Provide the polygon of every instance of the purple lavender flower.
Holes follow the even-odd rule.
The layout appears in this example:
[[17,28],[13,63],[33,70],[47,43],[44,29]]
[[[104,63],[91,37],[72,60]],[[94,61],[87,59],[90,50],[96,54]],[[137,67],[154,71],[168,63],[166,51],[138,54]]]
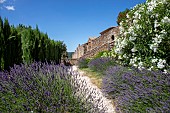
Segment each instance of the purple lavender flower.
[[114,59],[105,57],[101,57],[103,58],[97,58],[90,61],[88,65],[89,68],[95,71],[104,72],[108,67],[112,65],[116,65],[116,63]]
[[[58,113],[67,112],[75,112],[86,113],[89,109],[92,113],[95,112],[101,112],[105,109],[100,110],[96,107],[91,104],[90,101],[91,100],[95,101],[89,96],[87,100],[82,100],[86,96],[82,93],[79,98],[75,92],[80,89],[88,93],[83,86],[78,85],[76,82],[76,76],[79,76],[79,74],[74,72],[70,72],[70,68],[69,70],[68,67],[57,65],[53,63],[50,64],[46,63],[35,62],[31,64],[26,64],[16,65],[15,64],[13,68],[11,68],[10,72],[0,72],[0,96],[3,96],[2,101],[0,101],[0,103],[2,107],[0,107],[0,112],[28,112],[32,111],[37,112],[60,112]],[[96,101],[95,103],[100,103]]]
[[170,103],[168,100],[170,97],[170,86],[169,88],[170,77],[167,75],[159,71],[151,71],[143,70],[141,71],[136,69],[120,66],[111,66],[105,71],[105,75],[102,82],[102,91],[107,94],[109,94],[112,99],[116,100],[115,103],[117,112],[148,112],[146,113],[153,112],[162,112],[166,111],[166,112],[170,111]]

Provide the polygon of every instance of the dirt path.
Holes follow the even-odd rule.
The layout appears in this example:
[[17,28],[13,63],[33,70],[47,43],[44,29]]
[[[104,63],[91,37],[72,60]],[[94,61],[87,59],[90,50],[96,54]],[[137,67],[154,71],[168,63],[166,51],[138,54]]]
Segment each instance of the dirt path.
[[78,79],[83,80],[81,81],[86,81],[86,84],[82,84],[82,82],[80,82],[80,84],[85,85],[86,85],[86,86],[90,93],[91,92],[95,92],[90,94],[91,95],[93,99],[98,100],[100,98],[101,98],[100,103],[102,105],[98,105],[99,110],[100,109],[103,109],[103,104],[106,108],[106,112],[104,113],[115,113],[115,109],[112,103],[110,102],[112,101],[106,98],[98,87],[92,83],[90,78],[86,76],[84,76],[84,73],[82,71],[78,70],[79,69],[75,66],[72,66],[72,70],[74,71],[78,71],[78,72],[80,75]]

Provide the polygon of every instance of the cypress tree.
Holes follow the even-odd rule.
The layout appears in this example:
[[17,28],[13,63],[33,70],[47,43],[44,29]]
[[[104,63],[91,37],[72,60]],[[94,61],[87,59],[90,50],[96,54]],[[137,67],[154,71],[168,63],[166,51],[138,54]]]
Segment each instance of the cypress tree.
[[11,34],[10,38],[11,36],[10,40],[12,47],[11,45],[12,49],[11,47],[12,53],[11,52],[12,56],[13,54],[12,59],[11,65],[15,64],[19,64],[22,63],[22,48],[21,39],[21,35],[18,34],[17,30],[13,25],[11,28]]
[[0,70],[4,69],[3,68],[3,57],[4,45],[4,41],[3,28],[3,21],[0,15]]
[[41,62],[45,62],[45,56],[46,58],[45,54],[45,51],[46,47],[44,46],[46,46],[45,42],[46,38],[45,40],[45,35],[43,34],[41,34],[40,45],[39,43],[40,47],[39,56],[38,54],[39,58],[39,59]]
[[8,70],[10,65],[11,59],[11,55],[10,57],[11,53],[10,46],[9,38],[11,37],[9,37],[11,33],[10,30],[10,26],[8,21],[5,17],[4,24],[3,32],[4,36],[4,57],[3,55],[4,59],[3,57],[4,61],[4,69],[7,70]]

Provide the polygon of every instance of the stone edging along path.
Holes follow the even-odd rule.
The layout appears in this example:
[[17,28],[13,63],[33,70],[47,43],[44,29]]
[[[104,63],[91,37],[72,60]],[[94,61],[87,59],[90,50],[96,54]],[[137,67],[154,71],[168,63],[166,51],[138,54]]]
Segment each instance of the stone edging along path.
[[[90,94],[92,96],[92,98],[96,100],[96,102],[99,98],[101,99],[99,103],[102,105],[96,105],[94,104],[96,103],[92,103],[96,106],[98,106],[99,109],[103,109],[103,107],[106,107],[106,109],[105,113],[116,113],[115,110],[114,105],[113,107],[112,101],[106,98],[98,87],[92,83],[90,78],[84,75],[84,72],[83,72],[79,70],[78,70],[77,66],[72,66],[72,70],[75,71],[79,71],[77,72],[81,75],[76,79],[79,79],[80,81],[84,81],[87,83],[85,84],[81,83],[83,82],[78,82],[82,85],[87,85],[84,87],[88,88],[86,89],[90,91],[88,92],[95,92]],[[89,94],[85,94],[88,96]]]

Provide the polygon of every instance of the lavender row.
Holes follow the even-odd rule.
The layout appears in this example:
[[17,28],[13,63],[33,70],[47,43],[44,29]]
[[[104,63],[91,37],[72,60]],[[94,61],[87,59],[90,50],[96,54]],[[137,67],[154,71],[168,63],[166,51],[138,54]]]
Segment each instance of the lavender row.
[[117,64],[114,59],[106,57],[100,57],[102,58],[97,58],[92,60],[88,63],[88,67],[92,70],[100,72],[103,72],[101,73],[105,72],[106,69],[110,66],[116,65]]
[[102,83],[103,85],[103,92],[110,95],[108,96],[113,99],[114,99],[116,107],[116,111],[119,113],[120,112],[127,112],[131,113],[136,112],[142,112],[149,113],[153,112],[155,113],[157,112],[166,113],[170,112],[170,74],[163,74],[162,72],[158,71],[153,71],[143,70],[141,71],[136,69],[124,67],[122,66],[113,66],[109,68],[108,68],[105,73],[106,75],[103,79]]
[[[1,96],[0,105],[0,112],[60,112],[58,113],[68,112],[73,113],[71,112],[78,113],[94,113],[92,112],[100,113],[105,111],[103,110],[96,109],[98,108],[92,104],[91,100],[90,95],[87,99],[84,94],[80,92],[78,96],[77,93],[78,90],[83,90],[87,92],[84,86],[79,85],[79,81],[77,81],[77,76],[78,78],[79,74],[72,71],[70,71],[69,67],[67,67],[59,65],[43,63],[38,63],[36,62],[29,65],[23,64],[20,65],[16,65],[12,68],[11,68],[10,72],[0,72],[0,98]],[[80,81],[83,82],[85,81]]]

